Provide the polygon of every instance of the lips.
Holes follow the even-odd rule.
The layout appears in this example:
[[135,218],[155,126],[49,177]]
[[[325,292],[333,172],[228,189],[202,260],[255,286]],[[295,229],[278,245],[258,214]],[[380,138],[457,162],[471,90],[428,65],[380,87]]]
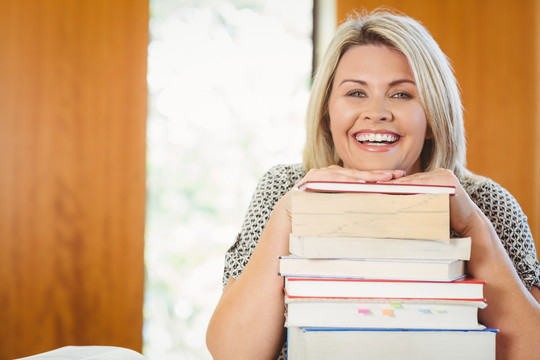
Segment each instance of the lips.
[[364,145],[375,146],[381,146],[390,145],[398,141],[402,137],[396,133],[390,132],[375,132],[365,131],[361,132],[355,134],[354,137],[358,142]]

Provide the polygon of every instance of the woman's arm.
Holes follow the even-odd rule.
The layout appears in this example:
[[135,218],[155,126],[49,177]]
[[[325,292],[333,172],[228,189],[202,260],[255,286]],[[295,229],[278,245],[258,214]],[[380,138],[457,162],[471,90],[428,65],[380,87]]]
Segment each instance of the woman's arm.
[[[210,321],[207,332],[207,345],[214,359],[274,359],[279,352],[283,344],[285,332],[284,325],[284,310],[283,278],[277,275],[279,268],[278,256],[289,254],[288,243],[291,230],[290,205],[290,191],[279,200],[274,208],[249,261],[241,275],[236,280],[230,278]],[[405,175],[402,171],[365,172],[342,168],[337,166],[321,169],[310,170],[302,180],[386,181]]]
[[447,170],[439,169],[428,173],[420,173],[399,179],[394,181],[400,183],[411,182],[416,183],[447,184],[456,186],[456,195],[451,198],[451,227],[461,235],[472,238],[471,258],[468,264],[468,271],[470,275],[480,279],[486,280],[485,295],[488,306],[479,313],[480,322],[489,327],[501,330],[497,336],[497,359],[534,359],[540,357],[540,290],[535,286],[529,292],[523,284],[517,273],[492,224],[466,193],[453,173]]
[[271,359],[275,358],[283,342],[284,330],[284,317],[283,278],[278,276],[279,264],[278,256],[288,254],[288,239],[291,228],[291,224],[284,209],[288,196],[286,194],[277,204],[246,267],[237,280],[230,278],[211,319],[207,332],[207,345],[214,359]]
[[501,330],[497,336],[497,359],[532,359],[540,357],[540,318],[539,291],[534,285],[530,292],[525,288],[492,225],[479,209],[471,219],[467,230],[463,234],[472,238],[473,247],[471,253],[471,259],[468,264],[468,271],[472,276],[486,280],[485,293],[488,306],[479,313],[480,322],[489,327]]

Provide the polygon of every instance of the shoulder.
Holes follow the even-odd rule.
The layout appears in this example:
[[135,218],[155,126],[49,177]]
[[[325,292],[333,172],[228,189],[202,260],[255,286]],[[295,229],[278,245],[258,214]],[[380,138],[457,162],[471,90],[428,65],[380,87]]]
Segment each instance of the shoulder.
[[267,171],[264,174],[261,178],[258,186],[259,190],[282,190],[287,191],[305,175],[305,171],[300,163],[296,164],[282,164],[273,166]]
[[223,285],[224,287],[230,277],[237,278],[247,264],[264,229],[274,207],[278,200],[304,176],[304,171],[301,164],[291,164],[289,165],[277,165],[272,167],[263,174],[259,180],[257,186],[247,210],[241,230],[237,236],[235,243],[229,248],[225,256],[225,265],[223,277]]
[[292,188],[304,175],[304,171],[301,164],[291,164],[287,165],[284,164],[280,165],[275,165],[265,172],[259,180],[248,209],[247,218],[254,216],[259,220],[261,218],[267,220],[273,208],[280,198]]
[[460,182],[473,201],[483,210],[489,210],[492,212],[503,212],[522,213],[520,205],[511,193],[501,185],[491,179],[472,174],[468,174],[461,177]]
[[282,164],[276,165],[272,167],[265,173],[264,177],[277,177],[283,179],[290,179],[299,180],[305,175],[305,171],[301,163],[297,163],[295,164]]
[[532,241],[532,235],[528,223],[527,218],[518,202],[512,194],[502,186],[494,181],[488,178],[473,175],[467,176],[460,180],[464,188],[472,200],[476,204],[492,223],[498,235],[503,243],[508,246],[513,246],[523,241],[528,243]]
[[474,175],[470,175],[459,179],[462,185],[471,198],[491,222],[523,282],[528,289],[540,283],[540,265],[537,259],[534,241],[528,224],[527,219],[518,202],[510,193],[507,189],[490,179],[481,177]]

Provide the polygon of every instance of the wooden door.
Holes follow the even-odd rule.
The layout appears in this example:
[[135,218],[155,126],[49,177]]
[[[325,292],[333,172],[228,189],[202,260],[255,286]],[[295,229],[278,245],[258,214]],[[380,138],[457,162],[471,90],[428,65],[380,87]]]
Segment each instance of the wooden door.
[[2,0],[0,4],[0,325],[0,359],[10,359],[45,351],[65,345],[96,344],[125,346],[140,351],[142,346],[143,269],[145,194],[146,59],[148,36],[148,0]]
[[517,199],[528,218],[536,243],[536,252],[540,254],[540,111],[539,103],[540,90],[540,0],[509,1],[503,0],[472,0],[468,1],[448,0],[429,1],[423,0],[337,0],[337,18],[340,23],[355,9],[365,8],[369,10],[382,6],[400,11],[422,22],[428,29],[452,62],[462,93],[462,98],[465,109],[465,123],[468,147],[468,168],[474,172],[491,178],[509,190]]

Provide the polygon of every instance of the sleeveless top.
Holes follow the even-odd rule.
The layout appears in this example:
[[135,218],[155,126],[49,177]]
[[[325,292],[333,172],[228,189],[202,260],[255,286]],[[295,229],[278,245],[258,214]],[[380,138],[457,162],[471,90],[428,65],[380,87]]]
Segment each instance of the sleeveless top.
[[[459,178],[461,184],[472,200],[481,210],[492,223],[517,272],[528,290],[535,285],[540,287],[540,265],[537,258],[535,246],[526,217],[515,198],[504,188],[490,179],[470,176]],[[237,235],[235,243],[226,251],[223,279],[223,287],[230,277],[237,278],[246,266],[269,218],[273,208],[279,199],[295,185],[306,174],[301,164],[279,165],[273,167],[263,175],[257,186],[248,208],[240,233]],[[284,346],[278,359],[286,359],[286,346]]]

